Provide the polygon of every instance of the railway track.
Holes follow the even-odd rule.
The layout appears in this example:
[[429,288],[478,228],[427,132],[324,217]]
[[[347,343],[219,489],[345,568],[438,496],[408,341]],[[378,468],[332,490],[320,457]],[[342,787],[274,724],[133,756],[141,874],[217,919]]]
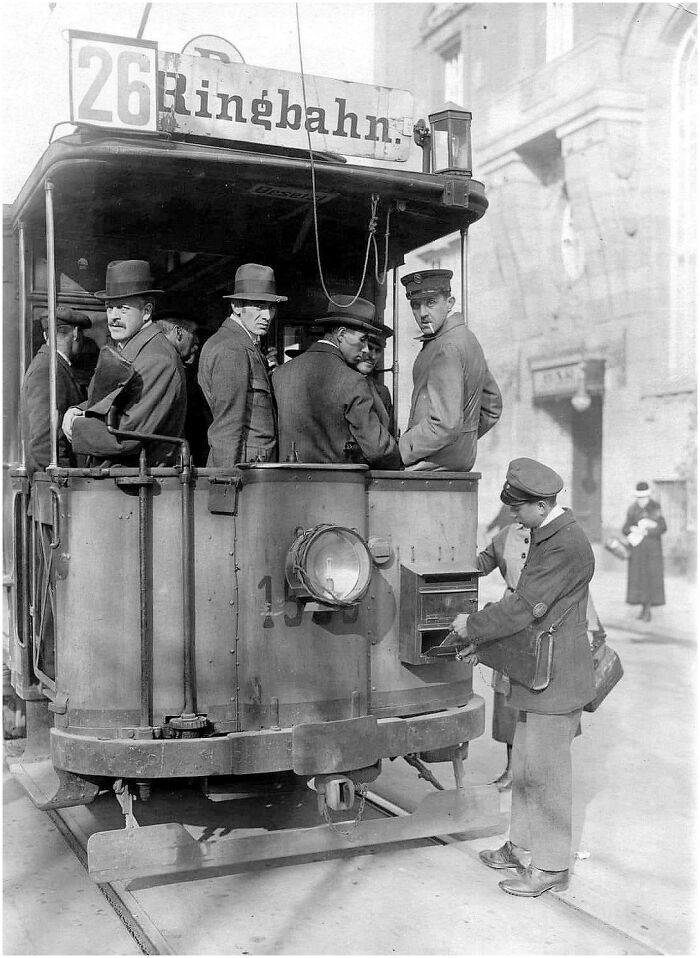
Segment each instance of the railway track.
[[[205,884],[213,895],[235,896],[235,880],[230,875],[203,876],[203,881],[181,881],[175,877],[165,884],[139,881],[104,883],[98,887],[144,955],[179,954],[196,949],[196,942],[185,948],[180,933],[172,934],[167,917],[169,897],[175,899],[188,887],[199,890]],[[559,894],[551,893],[538,900],[553,924],[559,926],[564,940],[599,941],[607,943],[599,953],[638,954],[662,954],[658,950]],[[448,846],[450,859],[440,856],[440,870],[457,876],[463,886],[465,862],[468,874],[474,869],[476,879],[481,879],[483,870],[475,859],[475,853],[462,839],[451,836],[433,837],[406,844],[414,863],[416,881],[420,882],[421,867],[420,860],[428,855],[431,846]],[[87,807],[48,812],[50,817],[74,853],[87,870],[87,831],[84,822]],[[371,790],[365,797],[371,814],[395,817],[409,815],[409,811]],[[264,865],[256,873],[256,880],[264,886],[267,875],[272,885],[279,885],[279,875],[284,871],[286,882],[296,883],[295,872],[309,861],[301,858],[299,866],[290,863],[284,869],[272,869]],[[512,910],[512,900],[502,895],[490,903],[489,912],[502,908],[504,922]],[[259,953],[255,945],[256,935],[250,941],[242,940],[240,949],[221,953]],[[359,855],[349,848],[350,859],[372,853],[366,850]],[[357,903],[358,918],[363,909],[362,901]],[[339,953],[330,945],[326,953]],[[436,940],[435,953],[442,951]],[[381,866],[381,853],[375,859]],[[567,953],[589,953],[571,950]],[[391,867],[387,859],[384,867]],[[319,901],[319,915],[323,906]]]

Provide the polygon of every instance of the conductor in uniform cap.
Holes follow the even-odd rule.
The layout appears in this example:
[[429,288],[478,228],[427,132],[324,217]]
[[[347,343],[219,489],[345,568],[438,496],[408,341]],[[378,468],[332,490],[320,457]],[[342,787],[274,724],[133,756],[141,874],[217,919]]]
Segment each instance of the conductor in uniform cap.
[[535,692],[512,680],[507,703],[518,711],[512,754],[512,801],[509,839],[500,849],[480,852],[482,862],[493,869],[515,869],[517,876],[499,883],[506,893],[529,898],[568,887],[571,850],[572,783],[570,746],[578,731],[582,708],[595,697],[593,667],[587,632],[588,587],[594,571],[594,557],[588,539],[570,511],[559,506],[555,498],[564,485],[560,476],[551,468],[527,457],[511,461],[500,497],[521,524],[532,531],[528,556],[514,591],[477,612],[457,615],[451,626],[466,645],[456,656],[475,664],[480,646],[516,634],[530,625],[544,631],[564,616],[557,628],[553,644],[552,679],[544,690]]
[[449,270],[437,269],[410,273],[402,278],[415,320],[421,331],[422,348],[413,366],[413,391],[408,426],[398,442],[403,462],[412,469],[469,471],[476,460],[477,441],[499,421],[502,409],[501,393],[487,365],[482,348],[476,337],[466,326],[461,314],[452,312],[455,303],[450,284],[453,273]]
[[388,417],[382,417],[376,407],[373,393],[365,378],[357,369],[370,337],[392,335],[392,330],[377,321],[373,304],[365,299],[336,294],[329,305],[327,315],[314,322],[327,328],[324,338],[314,343],[300,356],[278,367],[273,374],[273,384],[279,412],[280,458],[315,463],[364,462],[377,468],[399,468],[401,464],[397,445],[388,428]]

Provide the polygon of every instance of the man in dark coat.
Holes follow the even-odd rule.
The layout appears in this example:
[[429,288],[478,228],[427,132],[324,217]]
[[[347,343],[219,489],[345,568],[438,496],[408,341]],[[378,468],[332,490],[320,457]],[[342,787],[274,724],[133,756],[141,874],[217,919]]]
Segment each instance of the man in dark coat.
[[[107,430],[107,414],[113,401],[118,410],[116,426],[126,431],[182,437],[186,412],[186,387],[183,367],[178,355],[152,320],[156,297],[163,290],[155,289],[149,263],[141,260],[112,261],[107,267],[106,288],[94,294],[105,301],[109,333],[124,367],[130,367],[132,374],[127,384],[113,396],[98,395],[100,360],[89,388],[87,401],[80,408],[70,407],[63,419],[63,428],[75,452],[89,454],[94,461],[117,465],[137,465],[143,442],[135,439],[119,439]],[[180,450],[175,442],[145,442],[148,465],[170,465],[177,459]]]
[[[376,368],[386,344],[386,337],[370,336],[365,346],[360,360],[356,367],[361,374],[365,377],[373,396],[375,408],[382,422],[393,436],[395,432],[395,428],[392,399],[389,389],[375,377]],[[391,330],[388,335],[392,335]]]
[[635,491],[635,501],[628,510],[622,531],[632,546],[628,559],[627,604],[642,605],[638,617],[644,621],[651,621],[651,607],[665,605],[663,557],[661,539],[667,528],[659,503],[651,498],[651,491],[648,482],[638,482]]
[[[22,436],[25,444],[26,462],[29,475],[45,469],[49,465],[51,457],[51,443],[48,328],[48,312],[40,316],[45,340],[27,369],[22,384],[20,400]],[[60,427],[64,414],[70,406],[80,403],[85,397],[85,393],[77,381],[73,371],[73,364],[82,351],[84,339],[83,331],[91,326],[91,320],[86,314],[65,306],[59,306],[56,311],[56,340],[57,350],[56,373],[56,400],[59,428],[57,465],[67,467],[78,465],[76,457],[65,435]]]
[[212,420],[208,433],[210,451],[206,466],[232,469],[237,463],[258,461],[271,462],[277,459],[276,413],[267,361],[259,347],[260,337],[266,334],[276,313],[277,304],[288,298],[277,294],[274,273],[271,268],[257,264],[245,264],[236,271],[234,293],[223,298],[231,300],[231,313],[202,349],[199,362],[198,381],[211,412]]
[[[594,557],[589,542],[570,511],[557,506],[556,496],[563,486],[561,476],[546,466],[526,457],[511,461],[500,498],[513,509],[517,521],[531,531],[529,551],[514,591],[476,613],[458,615],[452,629],[468,643],[457,656],[474,664],[480,645],[512,635],[534,624],[543,631],[562,618],[553,641],[552,679],[545,689],[536,693],[511,679],[508,704],[518,711],[512,753],[513,776],[510,838],[500,849],[480,853],[481,860],[492,869],[518,868],[518,877],[499,883],[507,893],[529,898],[568,887],[571,844],[572,784],[570,744],[578,731],[582,708],[594,697],[593,663],[587,633],[588,586],[594,571]],[[532,859],[526,868],[524,858],[530,853]]]
[[502,409],[501,393],[487,365],[482,348],[474,334],[467,328],[461,314],[451,312],[455,304],[450,285],[451,270],[426,270],[408,274],[402,278],[415,320],[421,330],[422,348],[413,366],[413,391],[408,425],[399,442],[402,460],[411,469],[469,471],[476,460],[477,440],[498,422]]
[[300,356],[276,368],[272,378],[279,416],[280,459],[303,462],[330,463],[364,462],[376,468],[397,469],[401,463],[397,445],[376,408],[373,394],[364,376],[356,370],[369,336],[392,331],[376,322],[374,305],[367,300],[336,294],[326,316],[317,322],[328,329],[323,339],[314,343]]

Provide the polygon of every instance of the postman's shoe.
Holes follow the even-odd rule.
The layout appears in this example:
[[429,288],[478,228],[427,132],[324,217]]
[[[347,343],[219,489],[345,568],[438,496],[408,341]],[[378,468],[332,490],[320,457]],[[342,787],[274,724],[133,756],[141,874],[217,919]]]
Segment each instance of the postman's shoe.
[[526,868],[518,869],[518,877],[499,882],[499,887],[504,891],[509,894],[521,897],[537,897],[549,890],[558,891],[568,889],[569,881],[569,870],[559,871],[546,871],[530,866]]
[[479,857],[482,862],[488,866],[495,869],[515,868],[524,869],[524,864],[516,855],[510,841],[506,841],[502,847],[496,850],[484,850],[479,853]]

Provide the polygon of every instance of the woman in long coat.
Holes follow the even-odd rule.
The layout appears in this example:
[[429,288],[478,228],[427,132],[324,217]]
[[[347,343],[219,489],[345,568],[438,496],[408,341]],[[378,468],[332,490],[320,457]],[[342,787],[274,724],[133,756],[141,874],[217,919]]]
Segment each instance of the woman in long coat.
[[622,531],[632,546],[628,565],[627,604],[643,606],[637,618],[647,621],[651,621],[651,606],[660,606],[665,604],[663,561],[661,538],[667,528],[659,503],[651,498],[649,484],[645,482],[638,482],[635,491],[635,501],[628,510]]

